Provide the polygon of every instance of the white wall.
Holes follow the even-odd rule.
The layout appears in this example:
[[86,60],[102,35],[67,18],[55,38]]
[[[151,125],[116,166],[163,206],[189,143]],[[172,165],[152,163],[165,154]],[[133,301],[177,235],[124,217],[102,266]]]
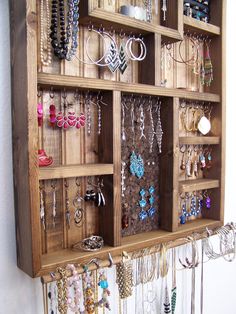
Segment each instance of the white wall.
[[[9,35],[9,13],[7,0],[0,0],[0,7],[0,230],[0,314],[43,314],[41,294],[41,286],[39,280],[32,280],[16,267],[16,259],[15,236],[12,173],[11,120],[10,80]],[[235,190],[236,163],[235,156],[236,114],[235,91],[236,57],[235,58],[236,1],[228,0],[228,13],[227,17],[228,39],[227,45],[228,59],[227,98],[227,154],[226,199],[226,221],[236,221]],[[236,279],[236,263],[229,264],[221,260],[205,264],[205,314],[209,314],[236,313],[235,281]],[[186,290],[189,285],[186,274],[179,274],[177,283],[182,284],[182,292],[179,291],[179,297],[178,314],[190,314],[189,307],[185,306]]]

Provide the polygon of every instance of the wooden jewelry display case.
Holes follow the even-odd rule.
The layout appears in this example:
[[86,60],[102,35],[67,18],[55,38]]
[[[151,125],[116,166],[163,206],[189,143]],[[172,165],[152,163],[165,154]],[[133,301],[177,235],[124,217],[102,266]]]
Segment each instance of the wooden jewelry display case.
[[[18,267],[32,277],[42,276],[69,263],[81,264],[94,257],[105,259],[110,252],[114,257],[125,251],[130,252],[187,236],[195,232],[202,232],[206,227],[213,228],[222,226],[224,217],[225,135],[225,13],[226,0],[211,0],[211,19],[209,24],[183,14],[183,0],[169,0],[165,20],[158,0],[158,14],[153,13],[152,21],[147,22],[119,14],[121,5],[129,5],[130,1],[123,0],[115,1],[80,1],[79,34],[79,44],[77,55],[81,58],[85,58],[85,47],[89,37],[90,50],[94,59],[98,59],[102,48],[102,41],[88,29],[89,25],[115,31],[119,42],[119,32],[134,36],[142,35],[147,49],[147,57],[141,62],[130,62],[123,76],[119,72],[112,73],[109,69],[79,62],[77,58],[70,61],[61,61],[53,55],[50,66],[43,66],[40,61],[40,45],[41,31],[40,1],[32,0],[11,0],[12,79],[13,115],[14,178],[16,231]],[[129,151],[131,155],[132,138],[127,139],[127,145],[121,141],[123,97],[150,98],[161,101],[161,119],[163,132],[162,153],[158,154],[156,146],[153,155],[155,159],[153,182],[148,182],[153,170],[147,167],[147,174],[129,194],[125,192],[125,201],[121,194],[121,176],[122,160],[126,158],[126,185],[129,186]],[[53,101],[57,110],[62,109],[65,96],[70,104],[75,93],[81,94],[92,93],[101,96],[104,103],[101,114],[102,126],[99,136],[93,132],[87,137],[87,123],[83,129],[73,130],[52,129],[48,124],[49,108]],[[185,35],[209,41],[214,78],[209,87],[199,83],[199,78],[193,77],[193,69],[179,61],[178,51],[182,49],[183,53],[187,52]],[[75,226],[72,219],[69,227],[66,220],[66,196],[69,200],[73,219],[73,201],[79,185],[81,196],[85,195],[89,178],[103,180],[103,191],[106,201],[105,207],[97,208],[92,204],[83,202],[84,221],[80,227]],[[122,220],[124,213],[124,203],[133,205],[141,199],[139,193],[143,183],[147,189],[153,183],[158,194],[158,209],[156,222],[151,224],[133,219],[131,228],[131,208],[127,213],[129,222],[125,231],[122,227]],[[212,167],[198,176],[187,177],[180,167],[184,153],[179,149],[184,147],[188,150],[192,144],[194,155],[194,146],[209,147],[212,151]],[[180,211],[181,195],[206,190],[210,193],[212,207],[202,209],[201,216],[196,219],[190,219],[184,224],[180,224]],[[192,113],[192,109],[185,110],[189,103],[191,108],[207,104],[211,109],[211,131],[205,136],[183,129],[180,111],[184,108],[185,118]],[[74,244],[91,235],[103,236],[105,246],[96,252],[86,252],[82,250],[71,250]],[[46,167],[38,167],[38,149],[44,149],[53,159],[53,165]],[[52,224],[52,182],[56,184],[56,200],[57,214]],[[43,186],[45,213],[45,229],[40,218],[40,190]],[[43,126],[38,127],[37,105],[39,96],[43,106]],[[92,106],[92,120],[97,122],[97,112]],[[125,126],[129,135],[130,120],[126,119]],[[134,5],[143,6],[143,0],[136,0]],[[148,152],[143,152],[143,159],[148,160]],[[136,148],[141,149],[141,144],[136,139]],[[168,64],[163,70],[163,57]],[[87,107],[81,102],[83,113]],[[127,108],[126,117],[130,114]]]

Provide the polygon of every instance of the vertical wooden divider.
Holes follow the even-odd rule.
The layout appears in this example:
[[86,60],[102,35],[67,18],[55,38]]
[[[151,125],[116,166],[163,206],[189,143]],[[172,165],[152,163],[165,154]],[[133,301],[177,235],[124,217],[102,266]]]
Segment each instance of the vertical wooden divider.
[[14,173],[15,206],[16,210],[15,214],[16,220],[16,236],[18,249],[17,256],[17,262],[19,267],[32,276],[35,276],[41,267],[41,240],[39,206],[38,156],[38,141],[37,110],[36,106],[37,102],[37,24],[36,1],[23,0],[17,1],[12,0],[10,3],[11,17],[11,48],[12,65],[13,117]]
[[99,209],[100,213],[99,217],[100,219],[100,234],[104,237],[105,243],[114,246],[119,246],[121,243],[121,188],[120,174],[121,170],[121,142],[120,138],[121,130],[121,93],[117,91],[113,91],[113,96],[110,92],[106,97],[106,103],[110,104],[103,112],[103,120],[104,122],[101,136],[99,142],[99,161],[103,163],[113,163],[114,168],[114,172],[113,176],[103,176],[104,184],[104,190],[106,201],[106,206]]
[[179,139],[178,135],[179,129],[179,119],[178,115],[179,105],[179,98],[169,98],[164,100],[161,109],[161,115],[163,126],[163,142],[162,153],[160,156],[160,193],[161,197],[160,200],[160,228],[169,231],[176,231],[178,227],[178,211],[177,213],[178,205],[178,175],[179,153]]

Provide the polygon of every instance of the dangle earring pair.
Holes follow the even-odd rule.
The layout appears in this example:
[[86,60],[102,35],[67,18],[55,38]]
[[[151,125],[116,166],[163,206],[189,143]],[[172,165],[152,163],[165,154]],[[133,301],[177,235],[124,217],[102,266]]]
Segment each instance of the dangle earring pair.
[[147,205],[147,202],[145,198],[146,192],[144,189],[141,189],[139,193],[141,197],[141,200],[139,201],[139,205],[141,208],[141,210],[139,214],[139,219],[142,221],[149,217],[153,217],[156,211],[156,210],[153,205],[154,205],[155,201],[154,192],[155,192],[155,188],[152,186],[151,185],[148,191],[150,195],[149,200],[150,207],[147,211],[144,209]]
[[[67,103],[67,96],[65,92],[62,96],[64,100],[64,105],[65,111],[64,113],[61,111],[57,113],[56,108],[54,104],[51,104],[49,108],[49,118],[50,124],[52,127],[56,127],[61,128],[65,130],[75,127],[76,129],[80,129],[80,128],[85,126],[86,117],[85,117],[84,113],[81,113],[77,116],[74,110],[70,110],[68,109],[71,105]],[[75,98],[76,102],[78,101],[79,97],[76,93]]]
[[106,204],[105,198],[103,192],[102,193],[102,188],[104,187],[103,183],[103,179],[100,183],[100,180],[97,185],[96,185],[89,181],[90,182],[88,182],[90,186],[93,186],[97,188],[97,192],[95,193],[96,192],[92,189],[86,191],[86,196],[85,194],[84,200],[87,202],[91,201],[94,202],[97,207],[104,207]]

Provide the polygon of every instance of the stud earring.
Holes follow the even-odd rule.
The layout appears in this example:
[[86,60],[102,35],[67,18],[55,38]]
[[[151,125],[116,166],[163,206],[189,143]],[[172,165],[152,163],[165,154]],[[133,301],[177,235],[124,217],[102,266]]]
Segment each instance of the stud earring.
[[150,195],[149,200],[150,208],[148,209],[148,213],[149,217],[153,217],[156,211],[156,210],[153,206],[155,202],[155,198],[153,194],[154,194],[155,190],[156,189],[152,186],[150,186],[149,191]]
[[147,201],[145,199],[145,195],[146,193],[144,189],[141,189],[139,193],[141,197],[141,200],[139,201],[139,205],[141,208],[141,210],[139,214],[139,217],[141,221],[145,220],[148,216],[147,212],[143,209],[146,207],[147,203]]

